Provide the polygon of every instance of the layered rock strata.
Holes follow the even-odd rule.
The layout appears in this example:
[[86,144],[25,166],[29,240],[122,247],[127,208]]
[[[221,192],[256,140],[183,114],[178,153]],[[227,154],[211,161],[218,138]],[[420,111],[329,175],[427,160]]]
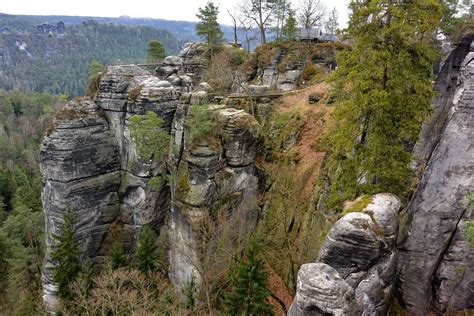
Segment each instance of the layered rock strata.
[[[201,217],[207,216],[211,208],[220,212],[241,214],[243,221],[240,226],[250,230],[256,220],[257,212],[256,206],[258,181],[254,164],[260,127],[252,116],[242,111],[223,108],[216,109],[222,131],[211,131],[216,141],[209,144],[203,141],[192,145],[188,138],[189,129],[186,123],[190,105],[179,101],[183,91],[166,80],[162,80],[135,66],[116,66],[107,68],[101,78],[98,92],[94,98],[70,102],[55,118],[53,124],[42,142],[40,153],[40,165],[44,183],[42,196],[46,219],[46,238],[47,252],[43,274],[44,300],[48,309],[53,311],[57,303],[56,288],[53,279],[53,269],[57,263],[50,260],[55,242],[52,235],[61,233],[62,219],[66,211],[72,210],[75,220],[75,239],[85,256],[97,262],[102,261],[110,246],[109,240],[121,241],[128,252],[132,254],[143,225],[150,225],[158,236],[164,227],[165,219],[169,215],[169,234],[172,246],[169,255],[171,269],[170,276],[172,281],[178,288],[185,284],[194,270],[200,264],[197,246],[199,235],[197,224]],[[162,127],[172,135],[168,159],[162,161],[144,160],[138,153],[130,132],[130,116],[144,113],[153,110],[164,122]],[[151,185],[150,180],[156,177],[166,177],[180,174],[180,181],[160,181]],[[185,254],[193,260],[183,259],[181,249],[185,249]],[[243,233],[236,229],[236,234]]]
[[337,221],[327,235],[321,248],[316,262],[303,265],[298,273],[297,292],[288,314],[292,316],[311,315],[386,315],[390,305],[393,292],[397,258],[396,242],[398,230],[398,213],[401,204],[398,198],[390,194],[380,194],[373,196],[369,204],[359,212],[350,212]]
[[470,244],[466,235],[467,225],[473,221],[472,207],[468,207],[467,194],[474,191],[474,48],[473,41],[474,35],[465,37],[447,58],[437,82],[436,87],[440,94],[435,103],[435,112],[432,119],[427,123],[416,151],[419,166],[425,166],[419,186],[409,207],[408,213],[410,219],[405,237],[400,246],[401,255],[398,270],[398,285],[402,302],[410,312],[416,315],[425,315],[430,311],[444,313],[474,308],[474,246]]

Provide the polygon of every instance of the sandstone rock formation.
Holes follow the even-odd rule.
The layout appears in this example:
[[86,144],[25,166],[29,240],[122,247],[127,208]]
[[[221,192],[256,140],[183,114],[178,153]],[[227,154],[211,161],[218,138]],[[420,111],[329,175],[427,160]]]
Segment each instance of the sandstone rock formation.
[[272,90],[283,91],[288,91],[295,90],[299,78],[304,68],[305,64],[300,62],[288,63],[285,65],[284,69],[280,69],[279,64],[287,53],[285,50],[282,50],[265,68],[257,70],[261,73],[261,80],[259,84]]
[[[176,168],[174,172],[178,175],[177,183],[173,188],[173,200],[170,217],[170,278],[176,287],[182,290],[193,274],[199,283],[201,267],[198,258],[203,255],[199,250],[200,239],[199,232],[203,227],[210,214],[217,217],[221,213],[233,214],[236,223],[235,232],[237,236],[245,236],[251,231],[258,218],[258,209],[256,201],[259,183],[255,168],[255,160],[260,133],[260,127],[252,116],[241,110],[215,108],[221,122],[222,131],[220,135],[216,133],[212,140],[202,140],[195,144],[191,143],[184,132],[184,143],[175,143],[176,149],[182,147],[181,154],[175,164]],[[176,120],[173,128],[175,136],[184,130],[183,116],[180,120]]]
[[398,229],[398,214],[401,204],[398,198],[390,194],[379,194],[372,197],[370,202],[359,212],[350,212],[337,221],[331,229],[325,239],[316,263],[307,264],[302,266],[298,275],[297,292],[289,312],[289,316],[304,315],[385,315],[390,305],[393,292],[397,258],[396,240]]
[[[258,180],[254,164],[260,127],[253,117],[245,112],[226,108],[216,108],[222,131],[214,130],[216,142],[210,144],[203,141],[193,144],[189,141],[185,122],[191,105],[181,102],[182,87],[156,77],[136,66],[114,66],[107,68],[101,78],[98,93],[94,98],[70,102],[55,118],[53,124],[42,142],[40,153],[40,164],[44,182],[42,197],[46,216],[47,252],[43,274],[44,300],[48,309],[53,310],[57,304],[56,287],[53,281],[53,268],[56,263],[51,261],[51,252],[54,246],[53,234],[60,234],[63,214],[68,210],[72,211],[76,220],[75,239],[86,256],[99,263],[107,253],[109,238],[121,241],[128,252],[132,253],[143,225],[149,224],[157,235],[164,229],[165,217],[169,216],[169,235],[172,246],[169,255],[171,266],[170,279],[180,289],[189,279],[192,272],[199,281],[199,253],[197,246],[199,239],[198,225],[201,218],[209,215],[210,210],[230,214],[237,213],[242,220],[236,235],[247,232],[255,223],[258,213],[256,203],[258,192]],[[129,127],[129,118],[135,114],[144,114],[149,111],[155,112],[164,122],[163,128],[172,135],[169,154],[167,161],[146,161],[138,155]],[[177,174],[180,181],[162,181],[157,185],[150,185],[151,178]],[[168,61],[178,63],[178,57]]]
[[436,84],[440,96],[436,99],[434,117],[428,122],[415,152],[418,158],[418,166],[426,164],[420,183],[409,209],[410,220],[405,238],[400,246],[399,277],[398,283],[400,295],[409,312],[418,315],[425,315],[432,310],[441,313],[457,311],[474,307],[474,247],[470,245],[464,233],[464,228],[467,222],[472,219],[472,210],[466,204],[466,194],[474,191],[474,48],[473,41],[474,35],[465,37],[446,60]]

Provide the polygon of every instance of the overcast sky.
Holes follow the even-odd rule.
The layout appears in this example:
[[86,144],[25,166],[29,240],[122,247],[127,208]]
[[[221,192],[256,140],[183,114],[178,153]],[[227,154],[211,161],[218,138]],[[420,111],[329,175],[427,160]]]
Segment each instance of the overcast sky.
[[[90,16],[117,17],[124,15],[135,17],[141,17],[158,18],[170,20],[174,20],[197,21],[196,14],[199,7],[203,7],[208,0],[134,0],[130,1],[118,0],[0,0],[0,13],[35,15],[67,15]],[[350,0],[321,0],[329,10],[336,6],[338,12],[341,26],[344,26],[347,21],[347,5]],[[219,5],[220,11],[219,22],[225,24],[231,24],[230,19],[226,13],[228,9],[232,11],[242,0],[214,0],[214,3]],[[300,0],[291,0],[294,8],[298,6]]]

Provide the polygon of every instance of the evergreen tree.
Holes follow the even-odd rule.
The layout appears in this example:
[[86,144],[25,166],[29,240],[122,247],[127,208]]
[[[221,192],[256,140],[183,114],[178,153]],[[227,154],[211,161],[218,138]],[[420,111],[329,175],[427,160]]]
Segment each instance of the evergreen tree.
[[127,265],[127,257],[124,252],[123,248],[121,244],[117,242],[114,242],[112,246],[109,261],[110,259],[110,264],[112,269],[114,270],[119,268],[124,267]]
[[282,31],[284,38],[289,41],[295,41],[297,36],[297,21],[295,16],[295,12],[292,8],[288,9],[288,16],[285,24]]
[[155,61],[166,57],[166,54],[165,49],[161,43],[162,42],[160,42],[156,40],[149,41],[147,50],[149,59],[154,62]]
[[171,138],[167,131],[162,127],[165,125],[165,121],[154,112],[149,111],[144,115],[134,115],[130,117],[130,127],[131,135],[139,155],[146,160],[153,159],[156,161],[161,161],[168,150],[169,142]]
[[74,240],[74,219],[72,211],[70,210],[65,214],[63,219],[64,223],[62,227],[61,235],[53,234],[53,238],[56,242],[52,255],[52,260],[58,264],[54,269],[54,280],[58,287],[58,293],[60,297],[67,298],[69,294],[69,284],[76,279],[81,271],[81,264],[80,260],[81,254],[77,244]]
[[86,292],[87,292],[92,288],[94,276],[95,276],[94,264],[92,260],[90,258],[86,258],[83,262],[83,267],[81,271],[79,276],[82,281],[83,286],[84,285]]
[[338,19],[338,14],[336,8],[332,8],[334,9],[330,12],[328,19],[325,23],[325,28],[327,33],[331,35],[335,35],[339,26]]
[[0,226],[6,218],[7,215],[6,210],[6,206],[4,202],[3,203],[3,198],[0,194]]
[[215,6],[213,2],[209,1],[204,8],[199,8],[199,12],[196,16],[201,20],[196,26],[196,31],[197,35],[201,36],[206,42],[209,49],[211,58],[213,57],[215,51],[220,47],[224,41],[223,33],[217,20],[219,12],[218,6]]
[[325,208],[339,210],[343,200],[352,199],[361,194],[371,194],[379,192],[391,192],[400,196],[408,187],[411,177],[409,165],[411,157],[410,148],[418,138],[422,122],[430,113],[433,94],[432,84],[433,76],[432,69],[436,57],[433,47],[433,39],[436,28],[440,25],[441,9],[440,1],[427,0],[409,1],[372,0],[363,2],[351,0],[350,7],[353,13],[345,34],[353,43],[352,49],[341,52],[337,57],[338,67],[333,77],[335,88],[334,94],[338,96],[337,107],[335,111],[336,127],[330,136],[331,150],[327,166],[327,174],[333,175]]
[[144,273],[148,273],[157,269],[158,263],[156,251],[157,247],[155,244],[153,233],[151,229],[148,225],[145,225],[142,231],[138,243],[135,258],[137,269]]
[[93,96],[99,89],[99,87],[101,75],[104,69],[104,65],[95,60],[94,60],[90,63],[89,68],[89,74],[88,85],[86,95],[91,96]]
[[190,310],[194,312],[195,302],[195,295],[197,291],[197,286],[196,284],[194,275],[192,275],[190,280],[187,283],[184,289],[183,288],[183,293],[185,297],[185,307]]
[[230,285],[230,291],[224,294],[224,298],[226,313],[230,315],[273,315],[272,307],[267,299],[270,295],[267,283],[268,274],[264,269],[264,263],[257,258],[258,247],[255,241],[252,239],[244,252],[244,256],[235,268],[231,276]]

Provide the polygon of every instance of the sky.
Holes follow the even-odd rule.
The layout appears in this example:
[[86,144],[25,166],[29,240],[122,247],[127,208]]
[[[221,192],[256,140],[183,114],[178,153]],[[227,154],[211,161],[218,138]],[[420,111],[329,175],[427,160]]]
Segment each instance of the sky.
[[[196,14],[199,7],[203,7],[208,0],[135,0],[131,1],[117,0],[0,0],[0,13],[35,15],[66,15],[89,16],[114,17],[124,16],[156,18],[172,20],[197,21]],[[233,11],[242,0],[214,0],[215,4],[219,5],[220,10],[219,23],[231,25],[231,20],[227,13],[227,10]],[[347,5],[350,0],[321,0],[326,6],[330,10],[335,7],[339,13],[340,26],[345,26],[348,20]],[[291,0],[295,9],[298,5],[300,0]]]

